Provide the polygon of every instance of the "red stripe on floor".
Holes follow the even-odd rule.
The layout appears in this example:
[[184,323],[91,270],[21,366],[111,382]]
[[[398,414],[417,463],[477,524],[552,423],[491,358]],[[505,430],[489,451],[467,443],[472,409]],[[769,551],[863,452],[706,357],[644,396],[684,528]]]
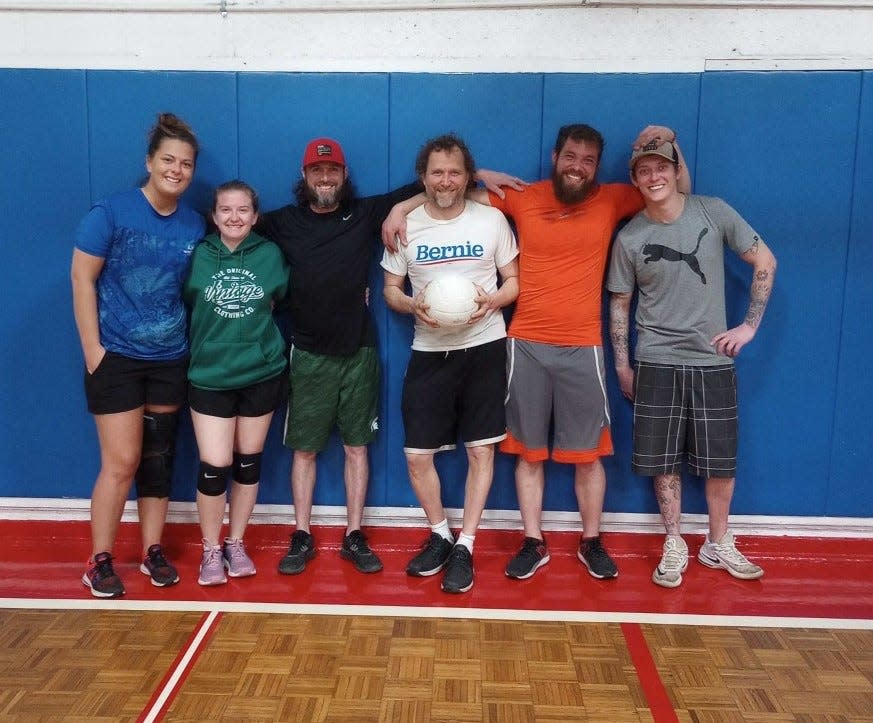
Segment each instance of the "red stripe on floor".
[[214,611],[204,614],[158,686],[138,719],[136,723],[151,723],[162,720],[168,708],[175,698],[178,691],[188,676],[203,649],[223,616],[221,612]]
[[678,717],[668,696],[654,662],[640,625],[635,623],[621,623],[621,629],[623,634],[651,713],[655,723],[678,723]]

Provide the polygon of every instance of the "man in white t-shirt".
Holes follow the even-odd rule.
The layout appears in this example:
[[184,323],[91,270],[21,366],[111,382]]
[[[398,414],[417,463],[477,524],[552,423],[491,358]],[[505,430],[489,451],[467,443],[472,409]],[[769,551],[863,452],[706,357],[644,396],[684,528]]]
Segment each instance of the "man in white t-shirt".
[[[474,161],[464,141],[451,133],[428,141],[417,154],[416,171],[425,187],[426,201],[407,216],[407,244],[394,253],[386,251],[381,264],[385,271],[384,293],[387,304],[395,311],[416,316],[412,354],[404,381],[402,400],[406,456],[410,481],[428,519],[432,534],[419,554],[407,565],[407,575],[433,576],[445,567],[442,590],[454,593],[467,592],[473,585],[472,551],[475,535],[492,481],[496,443],[505,438],[505,324],[500,309],[513,302],[518,294],[517,243],[505,217],[497,210],[465,199],[465,193],[474,184]],[[443,274],[461,274],[476,283],[478,308],[466,325],[445,328],[429,315],[423,292],[429,283]],[[467,449],[468,464],[462,529],[456,541],[450,531],[442,503],[440,480],[434,464],[435,452],[454,448],[459,436]],[[407,276],[413,291],[409,296],[404,289]],[[498,273],[503,283],[498,288]]]

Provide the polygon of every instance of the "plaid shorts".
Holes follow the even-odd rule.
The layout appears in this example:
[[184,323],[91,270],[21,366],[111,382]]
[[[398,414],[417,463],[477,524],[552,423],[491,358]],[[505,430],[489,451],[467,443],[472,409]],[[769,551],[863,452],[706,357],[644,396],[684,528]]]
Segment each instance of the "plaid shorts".
[[689,471],[704,478],[732,478],[736,475],[737,427],[736,377],[733,364],[708,367],[701,366],[669,365],[637,362],[635,378],[633,472],[646,476],[680,473],[683,457],[687,456]]

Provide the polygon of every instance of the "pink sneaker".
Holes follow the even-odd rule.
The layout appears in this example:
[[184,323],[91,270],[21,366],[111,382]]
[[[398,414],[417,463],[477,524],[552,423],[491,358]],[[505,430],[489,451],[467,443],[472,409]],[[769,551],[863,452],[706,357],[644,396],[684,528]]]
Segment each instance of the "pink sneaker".
[[203,586],[217,585],[226,583],[227,579],[225,575],[221,547],[217,545],[214,546],[204,539],[203,542],[203,553],[199,570],[199,574],[198,583]]
[[225,538],[222,555],[228,576],[234,578],[256,575],[256,569],[254,563],[247,554],[242,540]]

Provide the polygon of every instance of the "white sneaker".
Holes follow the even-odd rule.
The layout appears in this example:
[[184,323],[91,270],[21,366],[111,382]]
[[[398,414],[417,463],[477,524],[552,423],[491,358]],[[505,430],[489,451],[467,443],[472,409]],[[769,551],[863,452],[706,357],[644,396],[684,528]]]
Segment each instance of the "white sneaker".
[[669,588],[678,587],[682,582],[682,574],[687,570],[688,562],[688,548],[682,536],[666,536],[663,548],[662,558],[652,575],[652,581],[658,585]]
[[751,562],[736,549],[734,534],[728,530],[719,542],[712,542],[708,535],[698,554],[698,560],[707,567],[724,569],[736,578],[745,580],[758,579],[765,573],[761,567]]

